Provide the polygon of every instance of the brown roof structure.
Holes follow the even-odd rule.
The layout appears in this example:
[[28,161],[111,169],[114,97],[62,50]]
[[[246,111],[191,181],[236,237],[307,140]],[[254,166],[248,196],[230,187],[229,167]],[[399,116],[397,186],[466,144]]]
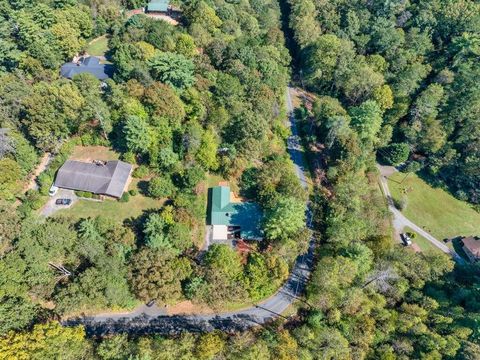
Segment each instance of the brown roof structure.
[[121,161],[109,161],[105,163],[90,163],[71,160],[67,160],[58,171],[55,181],[55,186],[68,189],[83,191],[120,198],[123,193],[132,169],[132,165]]
[[476,259],[480,259],[480,239],[476,237],[472,236],[471,237],[467,237],[462,239],[463,244],[465,249],[467,249]]

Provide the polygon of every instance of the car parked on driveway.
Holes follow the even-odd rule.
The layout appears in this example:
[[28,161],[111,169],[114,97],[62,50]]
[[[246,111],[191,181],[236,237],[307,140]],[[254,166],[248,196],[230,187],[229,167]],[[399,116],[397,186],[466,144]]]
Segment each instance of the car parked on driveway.
[[409,246],[413,244],[412,243],[411,239],[407,233],[403,233],[401,234],[400,235],[402,240],[405,246]]
[[60,198],[55,201],[56,206],[57,205],[66,205],[66,206],[70,205],[72,201],[71,199],[64,198]]
[[58,193],[59,188],[57,186],[53,185],[52,185],[49,190],[49,196],[53,196],[56,195],[57,191]]

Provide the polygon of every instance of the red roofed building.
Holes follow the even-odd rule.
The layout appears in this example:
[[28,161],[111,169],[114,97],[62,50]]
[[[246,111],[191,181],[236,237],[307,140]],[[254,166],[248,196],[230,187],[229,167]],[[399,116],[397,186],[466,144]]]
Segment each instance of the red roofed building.
[[475,262],[479,260],[480,260],[480,239],[477,237],[470,236],[472,237],[463,238],[462,241],[463,245],[463,249],[470,260],[471,262]]

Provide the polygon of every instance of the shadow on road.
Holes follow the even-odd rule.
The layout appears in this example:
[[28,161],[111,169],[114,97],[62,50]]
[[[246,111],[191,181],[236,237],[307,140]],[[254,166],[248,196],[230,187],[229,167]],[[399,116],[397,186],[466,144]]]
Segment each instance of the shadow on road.
[[234,333],[246,330],[252,326],[263,324],[265,319],[260,320],[254,316],[243,314],[239,314],[228,317],[220,316],[213,316],[210,318],[204,318],[178,315],[174,316],[167,316],[151,317],[144,315],[135,318],[113,319],[109,319],[99,322],[92,318],[87,317],[83,318],[72,319],[62,323],[65,326],[83,325],[86,329],[87,335],[101,337],[115,334],[124,333],[134,335],[156,334],[169,335],[176,335],[186,331],[197,333],[208,332],[217,329],[227,333]]

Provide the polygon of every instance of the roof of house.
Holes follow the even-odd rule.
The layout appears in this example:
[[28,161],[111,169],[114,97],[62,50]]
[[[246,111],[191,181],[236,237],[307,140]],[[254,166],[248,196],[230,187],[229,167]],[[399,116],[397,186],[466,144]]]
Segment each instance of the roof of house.
[[60,71],[62,76],[67,78],[72,79],[75,75],[83,73],[89,73],[96,77],[97,79],[102,80],[109,78],[113,75],[114,66],[110,64],[100,64],[100,60],[95,57],[87,57],[81,59],[78,63],[70,62],[63,65],[62,66]]
[[133,166],[121,161],[109,161],[104,165],[98,165],[94,163],[90,163],[68,160],[62,166],[58,171],[55,181],[55,186],[62,188],[91,192],[97,194],[102,194],[119,198],[122,196],[126,184]]
[[471,237],[467,237],[462,239],[464,246],[465,247],[475,256],[479,258],[480,258],[480,239],[472,236]]
[[241,237],[248,239],[254,239],[262,237],[261,231],[262,211],[258,204],[252,202],[232,203],[230,200],[230,188],[226,186],[220,186],[212,188],[211,207],[211,215],[210,219],[211,225],[241,226]]
[[153,0],[149,2],[147,6],[147,11],[152,11],[165,12],[168,10],[169,6],[169,0]]

